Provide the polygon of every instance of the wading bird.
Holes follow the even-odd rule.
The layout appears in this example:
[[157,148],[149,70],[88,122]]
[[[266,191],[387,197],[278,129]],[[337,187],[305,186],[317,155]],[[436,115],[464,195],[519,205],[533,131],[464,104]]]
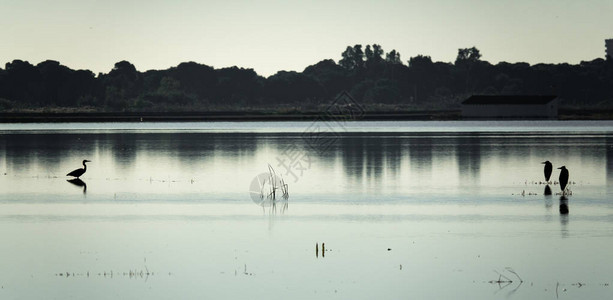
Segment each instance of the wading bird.
[[563,167],[557,168],[561,170],[559,177],[560,187],[562,191],[563,192],[564,192],[568,182],[569,176],[569,172],[564,165]]
[[87,166],[86,167],[86,162],[91,162],[88,160],[83,160],[83,164],[84,168],[80,168],[73,171],[67,174],[66,176],[72,176],[78,178],[86,172]]
[[548,182],[552,173],[552,168],[553,170],[552,163],[548,161],[544,161],[546,162],[542,162],[542,164],[545,164],[544,171],[545,178],[547,182]]

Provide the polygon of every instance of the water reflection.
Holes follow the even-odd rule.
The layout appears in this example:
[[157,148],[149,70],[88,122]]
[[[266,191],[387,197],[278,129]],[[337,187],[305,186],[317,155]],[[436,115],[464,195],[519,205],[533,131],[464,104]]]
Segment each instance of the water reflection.
[[[525,186],[525,182],[542,180],[542,161],[546,158],[573,166],[573,177],[578,182],[588,183],[590,187],[608,185],[610,180],[612,151],[609,139],[602,137],[566,136],[562,139],[556,136],[464,133],[456,134],[363,133],[344,133],[327,152],[307,152],[313,159],[312,164],[297,179],[287,175],[290,170],[278,169],[296,195],[315,198],[320,195],[339,195],[333,200],[360,201],[373,201],[372,193],[386,193],[400,196],[441,194],[450,195],[487,193],[499,197],[518,193],[525,189],[526,194],[542,192],[538,186]],[[136,132],[100,133],[6,134],[0,135],[0,155],[6,174],[6,183],[18,185],[12,192],[32,192],[27,189],[33,183],[20,180],[24,178],[38,178],[41,186],[40,178],[53,178],[62,176],[84,157],[90,158],[97,163],[86,175],[88,180],[107,180],[105,192],[115,194],[158,193],[191,193],[198,197],[234,193],[248,194],[250,180],[260,172],[262,166],[272,164],[277,169],[276,160],[289,145],[296,145],[298,149],[308,149],[300,134],[268,133]],[[63,192],[50,181],[41,191]],[[544,193],[547,197],[552,194],[550,186],[546,186]]]
[[252,156],[262,140],[251,134],[236,134],[232,135],[197,133],[150,133],[146,134],[132,133],[117,133],[115,134],[15,134],[1,135],[0,152],[5,152],[9,168],[37,163],[42,159],[45,163],[53,165],[62,163],[65,159],[76,156],[85,157],[93,157],[99,155],[112,155],[114,159],[114,165],[124,167],[128,169],[133,166],[139,155],[146,153],[156,153],[171,156],[179,160],[186,165],[190,165],[194,157],[209,156],[220,150],[226,154],[235,154],[239,156]]
[[562,195],[559,200],[560,204],[559,207],[560,216],[561,230],[562,237],[566,237],[565,238],[569,237],[568,222],[569,224],[569,214],[568,199],[566,196]]
[[86,194],[87,188],[87,186],[85,182],[78,178],[74,178],[66,181],[76,186],[84,188],[83,189],[83,194]]
[[549,184],[548,183],[545,187],[544,191],[544,195],[546,196],[550,196],[552,195],[552,191]]
[[545,187],[544,192],[543,191],[545,198],[545,204],[546,208],[551,209],[551,208],[553,205],[552,195],[552,191],[550,186],[548,183]]
[[608,186],[613,186],[613,138],[606,138],[605,142],[605,146],[606,168],[606,174]]
[[458,171],[461,175],[462,173],[461,180],[464,184],[473,184],[478,181],[481,164],[481,152],[482,148],[481,143],[481,139],[477,136],[472,136],[468,138],[456,140],[456,152],[458,163]]
[[[287,201],[262,203],[261,197],[254,206],[249,198],[249,182],[292,143],[304,146],[296,134],[229,134],[122,132],[84,135],[0,135],[0,175],[1,186],[0,203],[4,242],[1,253],[6,259],[5,278],[14,278],[1,290],[12,298],[37,299],[50,290],[36,291],[32,286],[49,286],[49,274],[71,271],[70,278],[55,285],[65,291],[78,291],[74,298],[83,298],[110,283],[97,280],[85,282],[71,272],[110,270],[155,270],[157,287],[177,287],[165,294],[140,294],[135,297],[155,299],[197,289],[203,280],[211,283],[206,295],[190,294],[195,299],[217,294],[229,299],[253,296],[254,287],[274,281],[288,281],[277,290],[269,290],[274,298],[291,298],[297,294],[312,294],[314,285],[323,299],[338,291],[342,298],[367,298],[395,290],[394,299],[411,292],[418,298],[454,298],[453,292],[463,288],[476,299],[490,299],[493,295],[483,288],[483,276],[502,266],[511,265],[524,277],[535,279],[534,288],[524,286],[509,268],[500,272],[514,282],[499,293],[503,296],[536,299],[552,296],[556,283],[586,282],[595,289],[580,289],[584,298],[603,299],[610,290],[599,283],[611,272],[609,260],[613,222],[608,183],[609,155],[602,137],[516,135],[444,134],[435,135],[358,133],[343,135],[329,151],[313,155],[313,164],[296,183],[288,176],[293,210],[287,210]],[[569,198],[553,196],[558,187],[541,185],[544,158],[564,163],[573,170],[573,225],[569,226]],[[94,162],[83,178],[64,183],[66,171],[73,170],[85,156]],[[259,276],[237,281],[235,270],[255,266]],[[583,251],[581,264],[571,272],[559,272],[577,257],[577,248]],[[133,295],[134,284],[121,284],[118,295]],[[397,283],[410,283],[418,289],[399,289]],[[43,264],[32,263],[52,254],[55,258]],[[228,251],[220,251],[208,241],[215,241]],[[416,276],[414,270],[428,270],[426,276]],[[229,296],[226,282],[237,286]],[[259,182],[253,190],[258,197],[262,192]],[[369,280],[374,269],[381,280]],[[369,295],[355,286],[369,286]],[[316,243],[316,260],[312,256],[312,243]],[[298,291],[285,292],[287,286],[298,287]],[[505,284],[496,273],[494,283]],[[542,198],[551,210],[542,210]],[[287,172],[273,165],[282,176]],[[264,298],[268,294],[260,293],[255,298]],[[525,196],[516,196],[525,189]]]
[[411,170],[414,172],[422,173],[424,177],[428,177],[432,171],[433,159],[433,155],[434,147],[432,138],[425,137],[423,138],[413,138],[409,139],[408,152],[410,162]]
[[561,215],[568,215],[569,213],[568,202],[568,198],[565,196],[561,196],[560,199],[560,203],[559,210]]

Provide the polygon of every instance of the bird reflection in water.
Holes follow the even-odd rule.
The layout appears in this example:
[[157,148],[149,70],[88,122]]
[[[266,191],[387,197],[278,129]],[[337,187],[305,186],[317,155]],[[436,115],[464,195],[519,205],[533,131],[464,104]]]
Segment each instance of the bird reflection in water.
[[548,185],[546,185],[543,194],[544,192],[545,198],[545,205],[547,208],[551,208],[553,206],[552,195],[552,191],[550,186]]
[[85,182],[78,178],[74,178],[66,181],[72,184],[83,188],[83,194],[86,194],[87,186]]
[[569,213],[568,203],[568,199],[566,196],[562,195],[560,198],[560,205],[559,210],[561,215],[568,215]]
[[561,233],[562,237],[565,238],[569,237],[568,222],[569,224],[569,214],[568,199],[566,196],[562,195],[560,198],[560,204],[559,209],[560,213]]
[[544,195],[546,196],[550,196],[552,195],[552,191],[550,186],[548,185],[546,185],[544,191]]

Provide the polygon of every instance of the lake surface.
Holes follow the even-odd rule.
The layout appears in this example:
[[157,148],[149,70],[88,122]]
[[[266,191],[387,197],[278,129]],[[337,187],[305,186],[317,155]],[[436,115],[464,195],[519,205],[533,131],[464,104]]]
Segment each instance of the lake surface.
[[[210,299],[408,299],[605,299],[613,295],[613,121],[402,122],[321,122],[95,123],[0,124],[0,258],[0,299]],[[278,189],[275,201],[266,198],[269,164],[288,186],[289,199],[284,199]],[[562,164],[570,170],[569,194],[564,199],[557,181]],[[554,163],[550,195],[546,195],[542,161]],[[67,173],[80,167],[83,159],[91,160],[81,181],[68,181]]]

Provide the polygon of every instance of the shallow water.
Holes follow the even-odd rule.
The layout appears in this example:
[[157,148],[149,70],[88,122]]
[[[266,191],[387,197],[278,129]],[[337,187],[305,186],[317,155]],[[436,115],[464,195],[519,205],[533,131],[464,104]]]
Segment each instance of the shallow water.
[[[488,299],[513,297],[518,299],[571,298],[600,299],[613,295],[610,254],[613,249],[613,129],[611,122],[351,122],[341,123],[281,122],[0,124],[0,232],[5,239],[0,246],[0,298],[130,298],[170,299],[232,298],[309,299],[316,297],[347,299],[452,298]],[[280,196],[274,207],[257,205],[259,193],[251,184],[260,173],[267,172],[269,163],[288,184],[290,198],[285,202]],[[542,163],[546,159],[569,168],[572,194],[562,201],[559,184],[550,184],[553,195],[546,196]],[[67,181],[66,173],[81,166],[82,159],[92,160],[78,185]],[[560,170],[555,169],[551,180],[556,180]]]

